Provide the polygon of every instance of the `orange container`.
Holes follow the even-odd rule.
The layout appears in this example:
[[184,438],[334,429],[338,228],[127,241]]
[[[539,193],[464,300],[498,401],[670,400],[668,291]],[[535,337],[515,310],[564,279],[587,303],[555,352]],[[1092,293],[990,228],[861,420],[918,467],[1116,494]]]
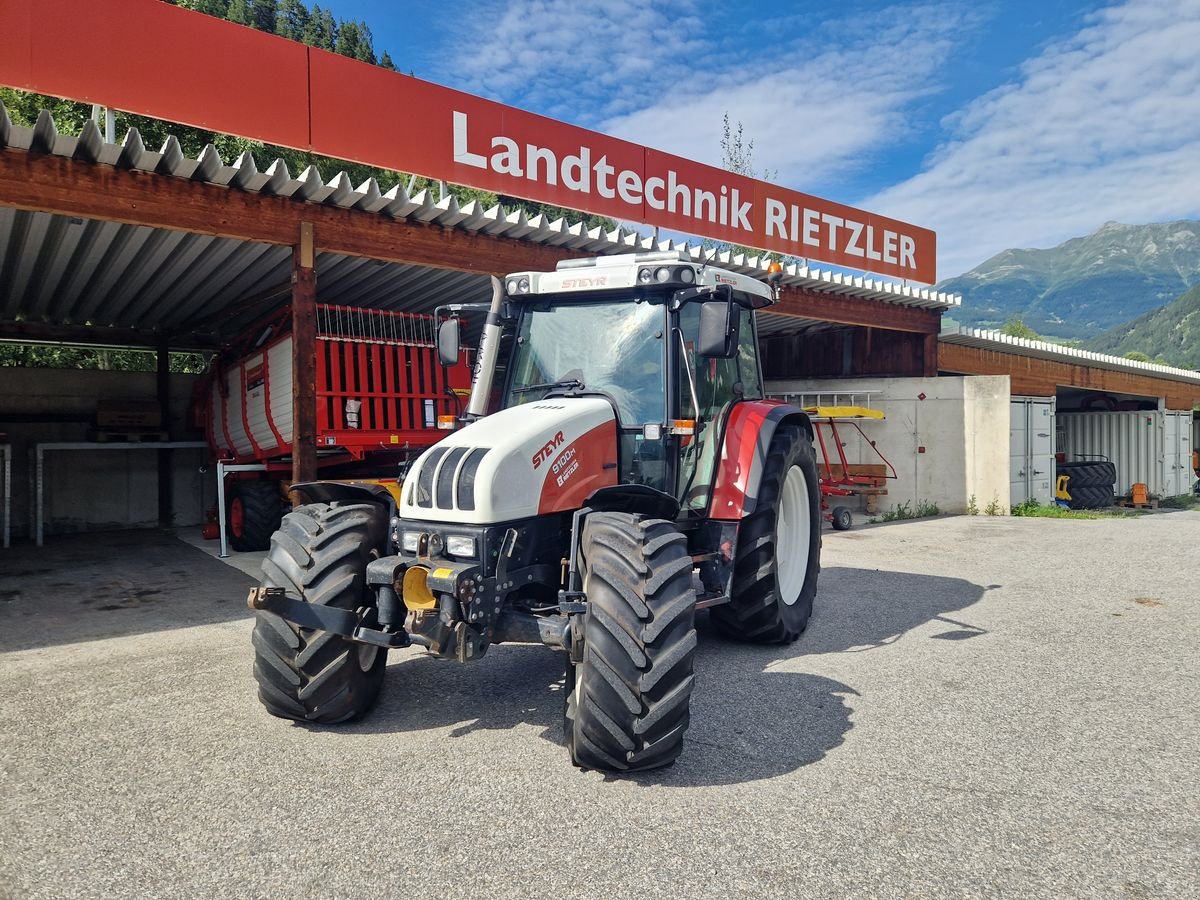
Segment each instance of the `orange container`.
[[1132,490],[1131,502],[1136,505],[1145,505],[1149,502],[1147,486],[1145,483],[1133,483]]

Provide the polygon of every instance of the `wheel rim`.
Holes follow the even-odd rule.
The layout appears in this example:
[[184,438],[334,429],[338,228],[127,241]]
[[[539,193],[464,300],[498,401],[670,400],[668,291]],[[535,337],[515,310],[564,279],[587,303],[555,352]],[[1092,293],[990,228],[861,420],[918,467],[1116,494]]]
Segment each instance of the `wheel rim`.
[[230,510],[230,530],[233,535],[238,538],[242,537],[244,530],[244,506],[241,497],[236,497],[231,501]]
[[379,648],[374,645],[364,643],[360,643],[358,647],[358,664],[361,670],[365,672],[369,671],[372,667],[377,656]]
[[776,573],[780,598],[788,606],[795,604],[799,598],[807,574],[809,545],[811,534],[810,500],[803,471],[798,466],[792,466],[784,479],[777,513],[775,553],[776,561]]

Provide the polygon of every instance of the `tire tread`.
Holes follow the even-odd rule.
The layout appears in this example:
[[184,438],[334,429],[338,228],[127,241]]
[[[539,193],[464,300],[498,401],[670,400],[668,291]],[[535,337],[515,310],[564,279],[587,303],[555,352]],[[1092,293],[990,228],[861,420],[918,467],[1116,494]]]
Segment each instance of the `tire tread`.
[[[285,718],[330,724],[356,718],[371,708],[378,696],[386,663],[386,651],[380,649],[369,671],[359,667],[357,645],[333,633],[297,627],[271,612],[258,612],[252,637],[256,658],[254,670],[261,702],[271,714]],[[317,503],[300,507],[287,514],[271,540],[269,553],[263,564],[263,586],[282,587],[288,595],[311,604],[353,609],[365,603],[365,567],[384,525],[382,509],[369,504],[343,505]]]
[[692,581],[692,563],[684,537],[671,522],[623,513],[593,513],[585,522],[582,545],[588,595],[584,660],[567,680],[570,687],[578,678],[578,703],[573,689],[568,692],[566,717],[567,739],[574,763],[582,767],[607,771],[636,771],[670,765],[680,754],[689,717],[690,697],[694,688],[693,659],[697,641],[694,627],[695,591]]

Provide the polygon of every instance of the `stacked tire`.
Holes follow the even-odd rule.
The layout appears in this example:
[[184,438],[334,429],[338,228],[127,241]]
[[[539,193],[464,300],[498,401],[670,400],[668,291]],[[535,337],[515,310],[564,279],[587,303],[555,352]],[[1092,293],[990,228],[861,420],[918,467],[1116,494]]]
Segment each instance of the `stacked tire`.
[[1115,503],[1114,485],[1116,480],[1115,464],[1107,461],[1078,461],[1058,464],[1057,471],[1058,476],[1070,476],[1065,488],[1070,497],[1068,504],[1071,509],[1094,509],[1107,508]]

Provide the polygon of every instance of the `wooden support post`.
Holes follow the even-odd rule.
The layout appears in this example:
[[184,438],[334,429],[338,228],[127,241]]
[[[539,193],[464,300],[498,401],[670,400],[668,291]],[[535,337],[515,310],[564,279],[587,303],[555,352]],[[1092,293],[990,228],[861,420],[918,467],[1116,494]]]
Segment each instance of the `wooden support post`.
[[[167,528],[174,527],[173,491],[173,452],[169,449],[161,449],[157,452],[158,518],[160,527]],[[170,432],[170,388],[169,345],[166,335],[159,334],[156,346],[156,390],[160,416],[160,431]]]
[[935,333],[924,335],[923,348],[923,374],[927,377],[936,377],[939,371],[938,360],[939,344],[938,335]]
[[[312,223],[302,222],[299,228],[299,242],[293,246],[292,295],[293,391],[293,482],[303,482],[315,479],[317,472],[315,372],[316,364],[316,314],[316,283],[314,229]],[[301,502],[298,495],[294,495],[294,504]]]

